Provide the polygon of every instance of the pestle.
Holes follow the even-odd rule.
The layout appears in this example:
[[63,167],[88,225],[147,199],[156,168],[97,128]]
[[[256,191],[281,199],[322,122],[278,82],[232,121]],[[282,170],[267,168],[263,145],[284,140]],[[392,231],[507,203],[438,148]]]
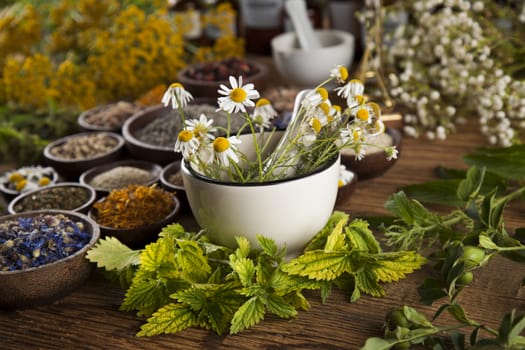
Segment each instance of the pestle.
[[308,16],[305,0],[286,0],[284,4],[286,11],[292,22],[301,48],[305,50],[320,48],[321,46],[314,32],[314,30]]

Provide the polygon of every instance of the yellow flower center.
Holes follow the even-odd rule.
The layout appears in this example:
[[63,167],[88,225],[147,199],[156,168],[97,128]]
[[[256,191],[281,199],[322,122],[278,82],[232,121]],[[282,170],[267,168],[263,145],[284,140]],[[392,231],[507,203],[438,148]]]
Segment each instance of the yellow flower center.
[[18,182],[24,179],[24,176],[21,174],[17,172],[13,173],[9,176],[9,182],[14,183]]
[[221,153],[225,151],[230,148],[230,143],[227,138],[222,137],[218,137],[214,140],[213,145],[213,147],[215,152]]
[[344,185],[344,184],[343,180],[339,179],[338,182],[338,187],[343,187]]
[[27,180],[24,179],[19,181],[16,184],[15,189],[18,191],[20,191],[25,188],[26,184],[27,184]]
[[190,130],[182,130],[180,133],[179,131],[178,140],[185,143],[190,141],[194,136],[193,132]]
[[333,105],[332,107],[336,110],[337,113],[341,113],[342,109],[341,106],[337,105]]
[[321,97],[323,101],[328,99],[328,92],[325,88],[321,87],[320,87],[316,89],[316,91]]
[[313,129],[316,133],[319,133],[322,127],[322,125],[318,118],[312,118],[311,125]]
[[246,99],[247,95],[246,91],[244,89],[240,88],[235,88],[230,92],[230,96],[233,101],[237,103],[243,102]]
[[351,83],[355,83],[362,84],[362,82],[358,79],[353,79],[349,82]]
[[348,77],[348,71],[344,66],[340,66],[339,69],[339,73],[341,77],[341,80],[346,81],[346,80]]
[[357,118],[358,118],[363,121],[367,121],[369,118],[369,113],[367,109],[362,108],[358,110],[356,114]]
[[179,83],[173,83],[170,85],[170,89],[180,88],[184,89],[183,85]]
[[378,104],[373,102],[369,102],[368,104],[371,108],[375,115],[375,117],[377,117],[379,118],[381,114],[381,112],[380,108]]
[[45,186],[49,184],[50,183],[50,179],[47,177],[43,177],[39,179],[39,186]]
[[353,138],[354,142],[357,142],[360,138],[361,134],[360,130],[356,129],[353,132]]
[[256,107],[260,107],[263,106],[271,104],[269,100],[265,98],[262,98],[258,100],[256,104]]
[[330,111],[330,107],[327,103],[323,102],[324,103],[320,103],[318,106],[323,112],[324,114],[328,116],[328,115]]
[[364,97],[361,95],[356,95],[355,97],[358,103],[358,104],[362,104],[364,101]]

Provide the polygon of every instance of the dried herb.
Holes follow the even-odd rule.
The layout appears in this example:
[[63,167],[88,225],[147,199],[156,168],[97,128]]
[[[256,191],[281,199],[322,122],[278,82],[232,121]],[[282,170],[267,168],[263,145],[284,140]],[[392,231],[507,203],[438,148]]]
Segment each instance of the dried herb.
[[12,171],[9,171],[0,176],[0,186],[10,191],[21,193],[37,189],[51,184],[55,179],[55,174],[54,169],[50,167],[34,166],[25,166]]
[[96,219],[99,225],[115,228],[135,228],[151,224],[165,218],[174,208],[173,194],[153,186],[135,185],[129,185],[121,189],[112,190],[107,197],[101,201],[94,204],[93,207],[97,210]]
[[0,271],[8,271],[21,270],[46,264],[62,259],[76,252],[86,245],[91,240],[91,234],[86,231],[82,222],[75,222],[64,215],[40,214],[33,217],[21,217],[5,221],[0,223]]
[[17,202],[14,206],[14,210],[18,213],[32,210],[51,209],[74,210],[84,205],[90,199],[90,193],[86,188],[75,186],[68,187],[66,186],[60,186],[58,187],[53,187],[41,190],[31,195],[28,195]]
[[141,184],[143,185],[153,180],[154,177],[150,171],[136,167],[130,166],[119,166],[94,176],[93,178],[89,183],[92,187],[110,190],[122,188],[128,185],[135,184]]

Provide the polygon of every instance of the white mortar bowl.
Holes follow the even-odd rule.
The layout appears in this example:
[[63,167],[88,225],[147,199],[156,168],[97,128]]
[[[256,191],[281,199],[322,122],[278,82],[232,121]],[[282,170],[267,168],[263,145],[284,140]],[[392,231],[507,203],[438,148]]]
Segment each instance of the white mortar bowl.
[[313,88],[328,78],[331,69],[338,65],[342,65],[349,69],[354,57],[355,41],[354,37],[350,32],[335,30],[315,30],[315,35],[317,36],[322,47],[315,49],[305,50],[299,47],[295,32],[285,32],[273,38],[271,42],[273,60],[279,72],[292,84],[298,87],[303,88],[307,87]]
[[204,229],[213,242],[233,248],[237,247],[235,236],[244,236],[249,240],[253,248],[259,248],[257,234],[273,239],[279,248],[286,246],[289,258],[298,256],[314,235],[324,227],[333,211],[337,195],[340,164],[340,156],[310,174],[289,179],[269,182],[241,184],[217,181],[199,174],[181,162],[181,169],[184,186],[191,210],[199,226]]

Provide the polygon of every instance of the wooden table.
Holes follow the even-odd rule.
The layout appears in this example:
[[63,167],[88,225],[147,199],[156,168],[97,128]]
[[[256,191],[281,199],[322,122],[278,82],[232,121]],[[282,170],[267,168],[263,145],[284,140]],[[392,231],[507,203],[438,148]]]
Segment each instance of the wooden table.
[[[381,335],[384,318],[389,309],[407,304],[414,306],[429,316],[433,315],[439,304],[431,307],[420,305],[416,289],[427,275],[429,271],[425,268],[396,283],[385,285],[386,296],[382,298],[363,297],[355,303],[349,303],[349,296],[336,289],[323,305],[318,292],[306,293],[312,307],[308,312],[301,311],[294,321],[284,320],[269,316],[255,327],[236,335],[219,336],[210,331],[199,329],[188,329],[177,334],[142,338],[135,336],[144,320],[131,313],[118,310],[124,294],[123,290],[105,280],[98,272],[93,274],[84,286],[53,304],[32,309],[6,312],[0,310],[0,349],[243,349],[359,349],[369,337]],[[383,206],[388,197],[402,186],[434,179],[433,170],[439,165],[455,168],[468,168],[462,161],[462,156],[487,143],[479,134],[477,125],[473,124],[444,141],[431,141],[405,138],[402,144],[400,158],[395,165],[380,177],[358,182],[355,192],[335,208],[356,215],[379,215],[387,213]],[[497,327],[503,315],[514,308],[525,313],[525,288],[520,288],[520,283],[524,276],[523,266],[497,257],[486,267],[476,272],[474,282],[461,296],[459,300],[472,318],[493,327]],[[507,210],[505,220],[507,229],[512,230],[517,227],[525,227],[525,205],[521,203]],[[191,217],[181,217],[181,223],[188,225],[194,224]],[[274,68],[270,66],[272,76],[278,76]],[[10,167],[0,163],[0,171]],[[266,57],[266,63],[272,61]]]
[[[318,292],[306,293],[313,307],[307,312],[301,311],[296,319],[292,321],[269,317],[256,326],[237,335],[219,336],[212,332],[200,329],[188,329],[177,334],[143,338],[135,336],[144,320],[130,313],[117,310],[125,292],[105,280],[96,272],[81,288],[54,304],[33,309],[8,312],[0,311],[0,349],[53,349],[57,348],[94,349],[331,349],[359,349],[368,337],[381,335],[384,316],[389,309],[406,304],[418,307],[430,317],[439,305],[428,307],[419,304],[416,289],[428,272],[423,269],[399,282],[385,286],[386,296],[382,298],[363,297],[355,303],[349,303],[349,296],[335,289],[326,304],[322,304]],[[354,215],[386,214],[383,205],[387,198],[401,186],[432,179],[434,168],[438,165],[457,168],[467,168],[462,159],[463,155],[484,144],[484,140],[472,126],[473,131],[462,130],[445,141],[434,142],[404,138],[400,158],[396,164],[383,175],[374,179],[359,182],[356,191],[336,208]],[[519,287],[524,274],[523,266],[498,257],[488,266],[478,271],[472,285],[462,293],[460,300],[472,318],[483,322],[492,327],[497,327],[502,316],[513,308],[517,308],[522,313],[525,309],[525,289]],[[509,209],[505,219],[509,229],[525,225],[524,206],[520,204]],[[185,217],[185,222],[191,222],[191,218]]]

